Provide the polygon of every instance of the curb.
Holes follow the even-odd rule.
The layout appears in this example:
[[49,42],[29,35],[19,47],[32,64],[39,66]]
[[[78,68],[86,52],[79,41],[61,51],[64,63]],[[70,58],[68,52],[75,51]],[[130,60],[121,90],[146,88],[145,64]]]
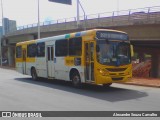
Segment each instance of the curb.
[[2,66],[0,66],[0,68],[5,69],[16,70],[16,68],[14,67]]
[[119,83],[122,84],[134,85],[138,86],[151,87],[160,88],[160,86],[156,86],[152,85],[142,84],[130,83]]

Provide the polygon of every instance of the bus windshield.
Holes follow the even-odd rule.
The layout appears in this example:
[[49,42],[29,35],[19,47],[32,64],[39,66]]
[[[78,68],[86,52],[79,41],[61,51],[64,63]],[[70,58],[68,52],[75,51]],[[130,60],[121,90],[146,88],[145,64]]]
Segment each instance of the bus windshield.
[[131,63],[130,46],[129,42],[119,41],[115,41],[101,40],[97,40],[97,60],[100,64],[107,65],[119,66],[120,65],[130,64]]

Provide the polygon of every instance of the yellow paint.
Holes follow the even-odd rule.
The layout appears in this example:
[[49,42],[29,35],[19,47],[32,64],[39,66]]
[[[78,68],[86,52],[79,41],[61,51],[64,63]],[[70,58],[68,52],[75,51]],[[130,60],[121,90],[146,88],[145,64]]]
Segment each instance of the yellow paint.
[[[118,82],[118,83],[123,82],[127,82],[132,76],[132,66],[131,64],[117,67],[111,66],[100,65],[99,63],[95,62],[95,70],[94,68],[95,76],[95,83],[98,84],[103,84]],[[122,68],[126,68],[126,70],[125,71],[113,72],[107,70],[106,68],[116,68],[114,69]],[[119,80],[115,81],[117,80],[112,80],[112,78],[120,78],[120,77],[124,78],[121,80]]]
[[23,62],[23,59],[21,58],[16,58],[16,62]]
[[35,58],[26,58],[26,62],[35,62]]
[[67,56],[66,58],[65,56],[65,65],[68,66],[75,66],[74,63],[74,58],[76,57],[71,57]]
[[28,63],[35,62],[35,58],[26,58],[26,60],[24,60],[21,58],[16,58],[16,62],[18,63],[19,62],[24,62]]
[[70,38],[74,38],[75,37],[75,33],[71,33],[70,36]]
[[85,41],[94,40],[94,36],[84,36],[83,39]]

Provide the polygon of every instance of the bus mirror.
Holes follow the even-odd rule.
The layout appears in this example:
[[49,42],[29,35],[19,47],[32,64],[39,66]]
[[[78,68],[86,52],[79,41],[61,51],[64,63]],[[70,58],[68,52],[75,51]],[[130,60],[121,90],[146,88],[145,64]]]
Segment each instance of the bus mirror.
[[133,45],[130,45],[131,53],[131,57],[133,57],[134,56]]
[[96,52],[99,52],[100,50],[99,45],[96,45]]

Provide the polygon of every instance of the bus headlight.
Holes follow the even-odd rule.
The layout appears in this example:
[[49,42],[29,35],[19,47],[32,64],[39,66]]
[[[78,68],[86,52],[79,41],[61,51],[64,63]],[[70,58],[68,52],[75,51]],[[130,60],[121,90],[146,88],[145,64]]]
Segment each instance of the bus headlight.
[[126,72],[125,75],[130,75],[131,73],[130,72]]
[[102,73],[100,74],[104,76],[109,74],[107,70],[106,72],[106,69],[98,69],[99,73]]

